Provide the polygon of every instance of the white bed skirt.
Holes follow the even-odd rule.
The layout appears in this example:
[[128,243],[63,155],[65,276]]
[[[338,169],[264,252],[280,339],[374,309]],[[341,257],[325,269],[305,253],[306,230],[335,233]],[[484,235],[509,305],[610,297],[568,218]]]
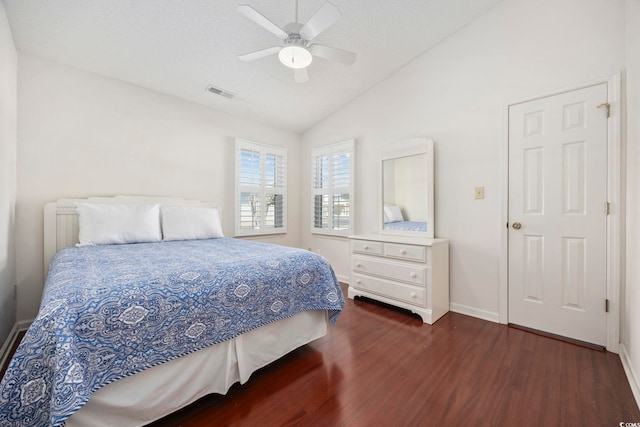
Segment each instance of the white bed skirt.
[[107,385],[94,393],[88,403],[66,421],[67,427],[93,426],[141,426],[159,419],[211,393],[225,394],[236,381],[244,385],[252,373],[299,347],[325,335],[327,331],[327,316],[325,311],[314,310],[300,313],[291,318],[269,324],[228,341],[171,361]]

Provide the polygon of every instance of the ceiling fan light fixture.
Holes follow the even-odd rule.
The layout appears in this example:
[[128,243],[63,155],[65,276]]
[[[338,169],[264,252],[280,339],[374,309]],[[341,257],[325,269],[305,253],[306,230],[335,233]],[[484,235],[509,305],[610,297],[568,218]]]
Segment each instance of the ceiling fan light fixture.
[[301,83],[308,81],[308,74],[306,69],[311,63],[315,56],[349,65],[353,64],[356,58],[356,53],[314,43],[310,44],[316,37],[340,19],[341,15],[338,8],[327,0],[304,25],[298,22],[298,0],[296,0],[296,20],[281,28],[251,6],[244,4],[238,5],[238,11],[265,29],[274,34],[282,40],[282,47],[277,46],[241,55],[238,58],[243,61],[251,61],[278,53],[280,62],[287,67],[293,69],[296,82]]
[[307,48],[303,46],[290,45],[282,48],[279,53],[279,58],[282,64],[290,68],[297,69],[305,68],[311,64],[313,58],[311,52]]

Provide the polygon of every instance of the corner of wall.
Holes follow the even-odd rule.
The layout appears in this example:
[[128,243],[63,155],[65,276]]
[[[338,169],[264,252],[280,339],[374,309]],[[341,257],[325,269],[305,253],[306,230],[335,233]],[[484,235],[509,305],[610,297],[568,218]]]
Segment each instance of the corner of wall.
[[638,166],[640,159],[640,123],[629,118],[637,117],[640,112],[640,46],[640,28],[636,25],[640,17],[640,0],[625,0],[625,17],[626,113],[627,119],[625,124],[626,140],[626,151],[625,156],[627,160],[626,171],[626,226],[625,259],[623,279],[623,308],[621,318],[621,329],[620,357],[636,400],[640,408],[640,337],[640,312],[637,308],[640,304],[640,267],[636,261],[640,255],[640,226],[632,219],[637,218],[640,213],[640,170]]
[[638,406],[640,407],[640,382],[639,378],[634,369],[629,358],[628,352],[624,344],[620,344],[620,351],[619,355],[626,375],[628,380],[634,397]]
[[9,24],[4,3],[0,2],[0,100],[0,166],[0,342],[5,342],[10,335],[15,322],[16,304],[15,217],[16,186],[17,116],[17,52]]

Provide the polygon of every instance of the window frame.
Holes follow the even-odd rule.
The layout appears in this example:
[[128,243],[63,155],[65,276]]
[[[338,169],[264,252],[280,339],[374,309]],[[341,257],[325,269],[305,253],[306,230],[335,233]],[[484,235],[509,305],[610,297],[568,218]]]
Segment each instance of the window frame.
[[[311,184],[310,223],[311,233],[315,234],[335,236],[346,236],[354,233],[355,211],[355,197],[354,193],[355,187],[356,148],[355,139],[351,139],[328,145],[313,148],[311,152]],[[315,210],[316,206],[316,196],[325,195],[328,197],[328,205],[327,210],[329,213],[334,211],[334,206],[335,194],[349,194],[349,227],[345,229],[334,229],[333,220],[335,216],[328,213],[327,228],[317,227],[316,222]],[[336,176],[333,172],[333,157],[345,153],[350,155],[349,185],[334,188],[334,181]],[[316,188],[316,179],[317,175],[316,170],[318,163],[318,158],[328,155],[330,159],[328,163],[329,169],[328,173],[329,183],[327,188]]]
[[[235,208],[234,225],[236,237],[287,234],[287,218],[288,200],[287,191],[288,187],[287,178],[287,148],[258,143],[236,137],[235,144]],[[259,193],[260,200],[259,228],[253,228],[241,227],[242,210],[241,206],[242,196],[246,192]],[[245,149],[259,154],[260,163],[259,170],[259,185],[250,185],[241,183],[241,167],[242,153]],[[283,181],[282,187],[275,186],[268,188],[265,164],[268,155],[281,156]],[[268,211],[269,205],[265,204],[267,194],[282,195],[282,227],[267,226]],[[276,160],[276,168],[279,167]]]

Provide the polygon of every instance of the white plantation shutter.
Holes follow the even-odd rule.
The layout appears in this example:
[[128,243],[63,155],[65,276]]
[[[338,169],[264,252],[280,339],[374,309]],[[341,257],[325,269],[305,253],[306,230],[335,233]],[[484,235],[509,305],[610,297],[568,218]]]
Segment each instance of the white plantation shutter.
[[286,150],[276,147],[262,145],[243,140],[236,139],[236,235],[278,234],[287,232],[286,221]]
[[311,229],[313,233],[346,235],[353,233],[353,185],[355,154],[355,142],[351,140],[332,145],[318,148],[312,150],[312,219]]

